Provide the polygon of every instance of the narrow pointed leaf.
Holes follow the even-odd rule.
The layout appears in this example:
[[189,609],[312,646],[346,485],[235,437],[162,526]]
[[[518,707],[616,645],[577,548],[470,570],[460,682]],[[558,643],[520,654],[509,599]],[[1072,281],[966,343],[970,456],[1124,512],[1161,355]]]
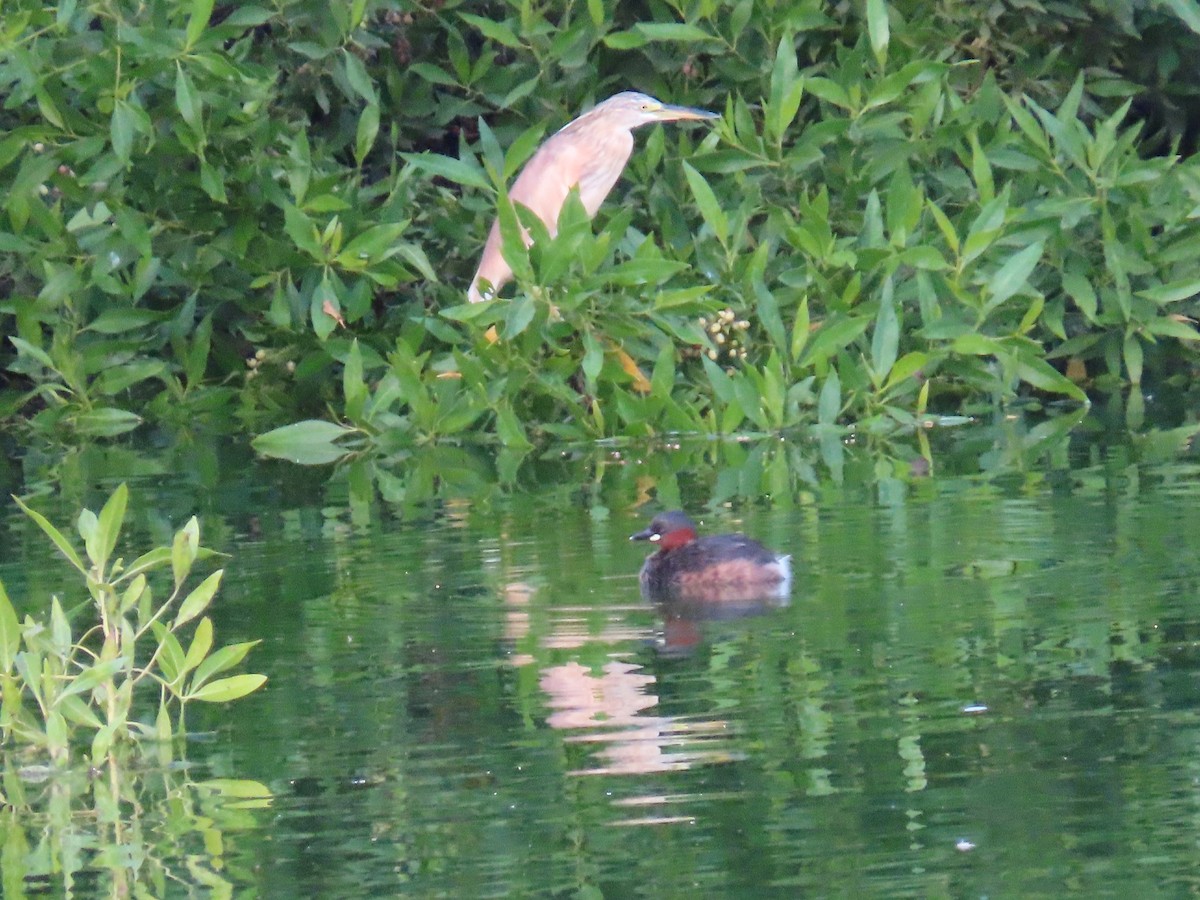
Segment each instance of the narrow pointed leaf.
[[213,637],[213,626],[210,618],[206,616],[201,619],[195,630],[192,641],[188,649],[182,669],[185,673],[197,667],[206,657],[212,647]]
[[75,550],[58,529],[53,526],[46,518],[29,507],[14,495],[13,499],[22,510],[28,516],[36,523],[74,567],[82,573],[86,574],[88,570]]
[[118,540],[126,512],[128,497],[128,490],[126,484],[122,483],[117,488],[104,506],[98,518],[96,537],[96,547],[100,559],[93,559],[93,563],[101,570],[106,566]]
[[867,0],[867,17],[868,31],[873,53],[881,63],[885,60],[890,37],[887,5],[886,0]]
[[729,229],[728,218],[719,203],[714,192],[702,175],[688,163],[684,161],[683,168],[690,188],[704,220],[713,231],[718,240],[723,246],[728,243]]
[[988,306],[996,307],[1012,296],[1023,287],[1041,259],[1044,247],[1040,242],[1027,247],[1015,254],[1000,267],[990,280],[988,286],[989,299]]
[[179,588],[189,573],[198,553],[199,543],[199,526],[196,518],[192,517],[182,530],[176,533],[171,550],[171,560],[173,572],[175,590]]
[[257,674],[242,674],[214,681],[204,685],[186,696],[186,700],[218,703],[231,701],[245,696],[261,688],[265,683],[267,679],[265,675]]
[[21,637],[19,622],[16,612],[7,594],[2,581],[0,581],[0,673],[8,674],[12,671],[16,655],[19,650]]
[[227,645],[207,656],[197,668],[192,681],[192,689],[194,690],[204,684],[213,676],[227,670],[240,663],[252,648],[257,645],[260,641],[250,641]]
[[194,618],[205,610],[211,602],[220,584],[223,574],[223,570],[218,570],[209,576],[184,599],[175,620],[174,625],[175,629]]

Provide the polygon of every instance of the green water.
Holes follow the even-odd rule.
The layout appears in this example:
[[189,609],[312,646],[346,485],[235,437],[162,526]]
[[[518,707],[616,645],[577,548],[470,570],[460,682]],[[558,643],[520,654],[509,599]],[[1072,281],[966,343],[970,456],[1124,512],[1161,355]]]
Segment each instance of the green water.
[[[74,460],[60,467],[66,496],[43,498],[39,507],[61,519],[79,502],[97,503],[119,478],[130,480],[139,533],[158,539],[198,511],[207,543],[229,554],[227,580],[213,612],[221,641],[263,638],[249,666],[271,677],[265,691],[196,721],[186,778],[254,780],[269,788],[269,804],[208,803],[205,828],[156,843],[159,860],[172,874],[161,893],[206,895],[213,878],[243,897],[418,897],[1183,896],[1200,887],[1200,468],[1186,457],[1156,463],[1152,445],[1117,445],[1001,424],[934,440],[932,474],[905,454],[815,442],[669,448],[586,448],[517,463],[463,450],[429,450],[377,471],[315,472],[259,463],[225,445]],[[709,531],[743,530],[794,558],[798,577],[789,606],[739,618],[667,615],[641,601],[636,576],[646,547],[626,540],[663,504],[687,507]],[[0,524],[0,573],[14,596],[44,596],[70,582],[29,525],[6,506]],[[61,892],[61,875],[30,875],[5,856],[5,894]],[[111,874],[83,849],[82,895],[113,893]]]

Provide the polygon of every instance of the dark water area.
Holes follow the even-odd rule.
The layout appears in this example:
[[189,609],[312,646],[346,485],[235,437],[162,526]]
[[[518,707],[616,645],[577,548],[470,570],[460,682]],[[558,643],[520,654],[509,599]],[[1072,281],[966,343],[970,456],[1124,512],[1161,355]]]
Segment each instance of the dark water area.
[[[1200,890],[1200,470],[1175,436],[1106,445],[1084,430],[1003,422],[931,437],[931,467],[916,453],[829,441],[576,448],[516,462],[475,450],[436,447],[395,462],[310,471],[256,460],[238,445],[217,441],[151,452],[96,448],[53,465],[58,491],[38,494],[28,458],[16,489],[61,524],[84,502],[96,509],[119,479],[131,484],[130,543],[160,542],[197,513],[204,543],[225,553],[226,579],[212,611],[220,642],[262,638],[244,668],[270,676],[266,689],[232,705],[204,710],[188,749],[188,778],[265,784],[269,802],[206,807],[221,850],[198,855],[181,841],[157,846],[173,876],[164,894],[206,893],[210,875],[241,896],[602,897],[661,896],[1183,896]],[[641,599],[636,576],[647,548],[627,541],[656,510],[683,506],[710,532],[743,531],[793,558],[797,578],[784,606],[660,608]],[[34,527],[9,504],[0,514],[0,576],[19,605],[75,588]],[[28,893],[61,893],[53,875],[24,882]]]

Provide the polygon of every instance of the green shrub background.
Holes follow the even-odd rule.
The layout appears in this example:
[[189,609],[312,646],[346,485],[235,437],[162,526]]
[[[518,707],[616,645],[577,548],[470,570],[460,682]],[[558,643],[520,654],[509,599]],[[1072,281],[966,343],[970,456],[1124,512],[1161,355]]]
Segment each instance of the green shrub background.
[[[927,411],[958,413],[1024,395],[1084,401],[1085,392],[1190,377],[1194,359],[1200,173],[1191,157],[1197,139],[1200,7],[1196,2],[848,2],[448,3],[280,1],[272,5],[159,2],[5,3],[0,38],[0,422],[61,436],[115,435],[150,422],[205,421],[255,432],[305,418],[331,418],[375,440],[404,442],[473,435],[519,448],[539,439],[691,431],[775,431],[816,421],[881,431],[910,427]],[[467,307],[464,294],[503,186],[544,137],[593,103],[626,88],[724,113],[716,124],[643,128],[630,167],[594,223],[568,205],[557,240],[535,244],[506,300]]]

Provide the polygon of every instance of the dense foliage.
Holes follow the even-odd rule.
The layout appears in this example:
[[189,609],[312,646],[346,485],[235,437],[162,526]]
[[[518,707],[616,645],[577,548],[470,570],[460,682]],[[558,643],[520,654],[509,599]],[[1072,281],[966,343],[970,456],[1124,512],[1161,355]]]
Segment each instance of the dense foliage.
[[[196,559],[213,554],[199,545],[199,524],[194,516],[170,544],[150,550],[128,564],[115,555],[124,521],[129,493],[122,483],[97,514],[84,509],[76,523],[86,549],[83,557],[55,525],[17,499],[19,505],[84,579],[88,598],[66,606],[54,595],[47,611],[21,620],[0,581],[0,748],[34,749],[62,768],[70,762],[73,747],[88,738],[92,767],[112,762],[118,749],[144,736],[163,742],[184,734],[184,712],[190,702],[222,703],[245,696],[265,684],[264,675],[244,674],[214,678],[239,664],[256,642],[241,642],[214,649],[213,623],[206,613],[222,580],[223,570],[217,570],[185,594],[183,590]],[[151,709],[157,709],[153,725],[140,719]],[[163,580],[154,572],[169,568],[172,578]]]
[[[1194,0],[1132,3],[1115,15],[1104,2],[960,4],[878,0],[773,4],[739,0],[605,4],[367,2],[214,5],[213,0],[42,4],[21,0],[7,5],[0,31],[0,331],[0,418],[66,436],[118,434],[148,418],[165,422],[238,418],[253,431],[319,415],[263,446],[277,453],[331,458],[348,436],[384,445],[481,433],[517,448],[539,438],[696,431],[774,431],[814,421],[884,431],[1026,393],[1084,400],[1086,390],[1191,374],[1200,171],[1186,155],[1196,140],[1200,7]],[[569,204],[557,238],[515,258],[518,282],[508,299],[467,306],[463,295],[501,190],[544,136],[595,101],[626,87],[723,112],[715,126],[646,129],[624,179],[594,222]]]

